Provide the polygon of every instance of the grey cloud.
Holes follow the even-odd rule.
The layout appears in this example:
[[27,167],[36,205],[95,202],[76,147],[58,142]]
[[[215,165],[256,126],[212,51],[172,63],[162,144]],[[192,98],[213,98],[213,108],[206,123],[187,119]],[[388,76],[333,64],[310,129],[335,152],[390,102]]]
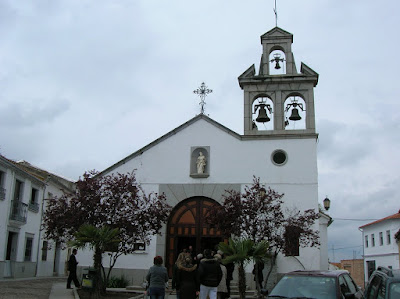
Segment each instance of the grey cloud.
[[67,111],[70,107],[70,103],[66,100],[55,100],[50,102],[45,103],[38,101],[31,101],[28,103],[19,102],[17,103],[11,103],[4,106],[0,107],[0,125],[6,127],[11,127],[15,128],[28,127],[39,125],[39,124],[52,122],[58,117]]

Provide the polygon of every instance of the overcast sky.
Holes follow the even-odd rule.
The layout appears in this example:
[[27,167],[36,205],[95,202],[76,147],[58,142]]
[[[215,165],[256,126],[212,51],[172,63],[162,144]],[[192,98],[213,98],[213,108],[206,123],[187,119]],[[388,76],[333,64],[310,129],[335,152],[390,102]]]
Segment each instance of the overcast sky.
[[[174,0],[103,0],[28,1],[0,0],[0,153],[10,159],[24,160],[52,172],[76,180],[84,171],[92,169],[102,170],[199,114],[199,99],[193,92],[203,81],[214,91],[207,99],[206,114],[239,134],[243,134],[243,93],[236,78],[254,63],[258,67],[262,51],[260,36],[275,27],[274,0],[204,0],[200,1]],[[372,221],[355,221],[339,219],[378,219],[394,214],[400,209],[398,187],[400,163],[398,158],[400,107],[399,53],[400,1],[277,0],[278,26],[294,35],[293,51],[298,71],[302,61],[320,74],[319,82],[315,90],[316,124],[319,135],[318,149],[319,191],[320,203],[327,195],[333,203],[329,214],[336,220],[329,228],[329,258],[333,260],[360,258],[362,253],[362,237],[357,227]]]

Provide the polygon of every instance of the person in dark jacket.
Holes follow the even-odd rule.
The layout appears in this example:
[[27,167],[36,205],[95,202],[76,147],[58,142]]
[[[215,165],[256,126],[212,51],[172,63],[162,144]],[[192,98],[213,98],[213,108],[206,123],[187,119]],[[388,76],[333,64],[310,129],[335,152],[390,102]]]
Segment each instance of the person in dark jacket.
[[77,278],[76,269],[77,271],[77,265],[78,263],[75,256],[77,253],[77,249],[73,249],[72,252],[72,253],[68,261],[68,267],[69,275],[67,281],[67,289],[71,289],[71,282],[73,281],[76,288],[80,288],[80,284]]
[[173,267],[172,287],[172,289],[176,289],[176,298],[179,299],[180,299],[180,285],[178,279],[179,267],[185,263],[185,260],[188,255],[186,254],[188,253],[181,252],[178,256],[178,257]]
[[204,253],[204,257],[201,261],[199,267],[198,272],[200,284],[200,294],[199,299],[206,299],[208,295],[210,299],[217,299],[217,289],[220,282],[222,278],[222,271],[218,261],[211,256],[211,250],[205,248]]
[[197,265],[193,265],[191,255],[186,255],[184,262],[177,265],[178,271],[177,270],[176,282],[179,287],[179,297],[182,299],[195,299],[199,293],[199,288],[200,286],[197,273]]
[[163,260],[161,256],[156,256],[154,259],[154,264],[149,270],[146,276],[146,280],[148,281],[149,285],[148,289],[151,299],[165,299],[165,286],[168,281],[168,275],[167,270],[163,265],[162,267]]
[[225,265],[227,269],[227,276],[226,281],[228,292],[227,296],[228,296],[229,299],[231,293],[231,289],[230,285],[232,280],[233,280],[233,273],[235,269],[235,266],[233,262],[225,264]]

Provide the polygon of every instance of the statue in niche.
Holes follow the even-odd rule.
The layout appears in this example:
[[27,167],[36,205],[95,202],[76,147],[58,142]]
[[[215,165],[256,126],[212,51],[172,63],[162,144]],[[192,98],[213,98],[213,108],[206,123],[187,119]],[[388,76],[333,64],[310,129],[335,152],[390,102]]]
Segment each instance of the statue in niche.
[[197,173],[199,174],[203,174],[205,172],[206,162],[206,158],[200,150],[197,160],[196,165],[197,163]]

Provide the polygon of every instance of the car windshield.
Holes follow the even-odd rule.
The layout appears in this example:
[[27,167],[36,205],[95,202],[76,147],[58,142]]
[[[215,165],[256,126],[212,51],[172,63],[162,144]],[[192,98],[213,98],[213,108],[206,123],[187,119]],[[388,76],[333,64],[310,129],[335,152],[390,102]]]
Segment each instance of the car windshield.
[[287,275],[282,278],[274,288],[268,296],[273,298],[275,297],[298,298],[307,298],[330,299],[336,299],[336,285],[335,278],[331,277],[305,276]]
[[395,299],[400,298],[400,282],[394,282],[390,284],[389,289],[389,298],[391,299]]

